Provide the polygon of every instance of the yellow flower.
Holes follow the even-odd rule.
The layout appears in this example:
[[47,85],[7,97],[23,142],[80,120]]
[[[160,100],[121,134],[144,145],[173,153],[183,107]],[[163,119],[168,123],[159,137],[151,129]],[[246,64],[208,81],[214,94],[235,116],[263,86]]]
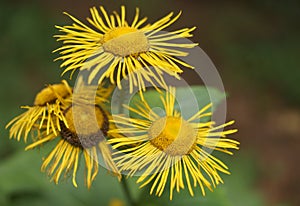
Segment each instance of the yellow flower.
[[10,137],[15,139],[20,140],[22,135],[24,137],[24,141],[26,142],[29,134],[32,129],[36,127],[40,128],[44,125],[46,125],[46,134],[53,132],[56,136],[60,128],[59,121],[67,122],[66,121],[62,112],[62,106],[66,104],[66,99],[70,96],[72,92],[71,88],[66,81],[61,81],[63,82],[59,84],[49,85],[38,93],[35,98],[33,106],[25,106],[21,107],[28,110],[27,111],[16,117],[7,124],[6,128],[10,127]]
[[111,201],[110,199],[109,206],[124,206],[125,205],[124,201],[117,199],[112,199]]
[[65,177],[72,171],[72,181],[74,186],[77,187],[76,177],[80,156],[82,152],[85,160],[86,174],[86,184],[89,189],[97,174],[98,174],[99,165],[99,156],[101,156],[105,164],[112,172],[120,177],[119,173],[111,157],[111,151],[106,141],[107,133],[110,128],[114,128],[112,123],[109,124],[110,114],[104,110],[104,105],[105,99],[97,94],[102,94],[106,95],[112,91],[112,89],[99,87],[99,91],[95,92],[95,86],[86,86],[76,90],[76,94],[74,93],[63,110],[65,121],[59,121],[60,132],[58,135],[53,132],[48,133],[42,129],[39,135],[39,139],[25,148],[25,150],[29,150],[35,148],[44,144],[44,143],[59,139],[58,143],[44,160],[41,168],[42,172],[48,170],[48,174],[57,185],[58,182],[63,173]]
[[210,154],[209,150],[215,150],[229,154],[233,153],[227,149],[238,149],[239,142],[225,137],[236,132],[236,129],[227,130],[223,131],[224,127],[231,125],[235,122],[233,121],[214,127],[214,121],[200,122],[204,117],[208,117],[213,114],[208,111],[212,104],[207,105],[194,115],[188,119],[184,119],[178,111],[174,109],[175,99],[175,88],[170,87],[165,97],[161,95],[161,100],[164,106],[165,112],[165,116],[160,116],[152,111],[146,100],[136,107],[138,108],[127,107],[130,111],[135,113],[142,117],[141,119],[126,117],[119,115],[113,116],[112,122],[116,124],[117,128],[108,132],[113,135],[121,133],[128,137],[109,139],[114,149],[119,149],[113,155],[120,172],[128,172],[129,177],[139,173],[143,174],[137,179],[137,183],[142,183],[141,187],[152,183],[150,194],[155,191],[156,195],[161,196],[168,182],[170,185],[170,199],[172,199],[174,188],[178,192],[187,185],[189,191],[192,196],[194,196],[193,187],[200,186],[203,195],[205,195],[205,186],[211,190],[218,184],[223,182],[218,172],[229,174],[227,166],[220,160]]
[[[192,48],[198,44],[173,43],[169,41],[183,38],[192,37],[191,32],[196,28],[185,28],[167,33],[162,33],[162,30],[174,23],[179,17],[181,13],[172,18],[173,12],[154,23],[143,26],[147,18],[139,19],[139,10],[137,7],[135,16],[130,25],[125,19],[125,7],[121,6],[121,16],[116,12],[109,16],[102,6],[100,8],[102,17],[94,6],[90,10],[92,18],[87,18],[88,22],[94,27],[92,28],[88,26],[69,14],[65,13],[75,22],[69,26],[56,26],[63,34],[54,36],[60,41],[63,41],[64,45],[53,52],[59,51],[62,56],[56,59],[64,60],[60,67],[66,66],[65,72],[72,71],[71,76],[75,70],[89,70],[89,82],[96,78],[100,84],[104,78],[109,78],[111,83],[116,84],[121,89],[121,80],[124,78],[129,80],[129,84],[130,94],[133,90],[133,86],[139,89],[145,91],[145,81],[150,82],[156,89],[158,84],[165,88],[167,87],[163,77],[163,72],[179,78],[178,73],[182,72],[179,66],[193,67],[178,59],[177,57],[185,56],[189,53],[179,50],[183,48]],[[96,76],[101,73],[100,77]]]

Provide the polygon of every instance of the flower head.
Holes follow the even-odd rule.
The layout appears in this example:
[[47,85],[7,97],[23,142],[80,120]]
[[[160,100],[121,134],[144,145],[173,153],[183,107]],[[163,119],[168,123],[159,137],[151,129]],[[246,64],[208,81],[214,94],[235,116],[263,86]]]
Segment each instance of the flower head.
[[66,177],[72,170],[73,184],[77,188],[76,175],[78,168],[80,154],[83,153],[86,171],[86,184],[89,189],[98,172],[99,168],[99,156],[102,156],[105,164],[112,172],[120,177],[117,169],[112,159],[110,149],[106,141],[107,133],[110,128],[113,128],[113,124],[109,123],[110,115],[105,109],[105,98],[97,95],[98,94],[103,94],[107,95],[111,89],[99,87],[98,89],[103,91],[97,91],[95,97],[94,86],[83,86],[72,95],[71,101],[68,101],[62,112],[65,120],[59,122],[59,133],[57,134],[53,132],[47,133],[44,129],[45,125],[43,125],[39,134],[39,139],[26,147],[26,151],[37,147],[49,142],[59,139],[57,144],[44,160],[41,168],[42,172],[48,170],[48,174],[57,185],[62,174]]
[[199,186],[204,196],[205,194],[204,185],[211,190],[218,184],[223,182],[218,172],[229,174],[228,168],[223,162],[212,155],[208,150],[215,150],[229,154],[233,153],[227,149],[238,149],[239,142],[225,137],[236,132],[236,129],[227,130],[223,131],[223,128],[234,123],[233,121],[214,127],[214,121],[203,122],[199,121],[204,117],[208,117],[213,114],[208,111],[212,104],[207,105],[194,115],[188,119],[184,119],[178,111],[174,109],[175,99],[175,88],[170,87],[165,97],[161,96],[161,100],[164,106],[165,116],[160,116],[152,110],[146,101],[142,102],[137,108],[128,107],[129,110],[141,116],[141,119],[126,117],[120,115],[114,116],[112,122],[116,123],[118,127],[109,133],[121,133],[128,137],[117,138],[109,140],[114,149],[119,149],[114,154],[114,159],[121,172],[128,172],[129,177],[139,172],[143,173],[136,182],[142,183],[141,187],[152,183],[150,194],[156,191],[155,194],[161,196],[168,181],[170,184],[170,199],[172,199],[174,188],[178,192],[187,185],[189,192],[193,197],[194,194],[192,186]]
[[[125,19],[125,7],[121,6],[121,16],[116,12],[109,16],[102,6],[100,8],[102,14],[101,16],[95,6],[90,9],[92,18],[87,18],[88,22],[94,27],[92,28],[66,13],[74,22],[71,26],[56,26],[64,34],[56,35],[59,41],[63,41],[64,45],[55,51],[59,51],[61,55],[58,59],[63,60],[62,67],[66,66],[64,73],[68,71],[85,70],[90,70],[89,79],[90,82],[97,77],[99,82],[108,77],[111,83],[117,83],[118,88],[122,88],[121,81],[124,78],[129,80],[130,92],[132,92],[134,86],[141,90],[145,90],[145,80],[157,88],[157,84],[165,88],[167,87],[163,77],[163,72],[179,78],[178,73],[182,72],[179,66],[193,67],[177,58],[189,54],[179,49],[193,47],[197,44],[173,43],[169,41],[183,38],[192,37],[190,33],[196,28],[185,28],[167,33],[162,33],[161,31],[176,21],[179,17],[181,13],[172,18],[173,12],[152,24],[144,25],[148,18],[139,19],[139,10],[137,7],[135,16],[132,22],[128,23]],[[96,76],[100,73],[100,77]]]
[[46,127],[46,134],[49,134],[51,132],[57,135],[58,131],[60,131],[60,121],[66,122],[63,114],[62,109],[67,103],[66,102],[70,96],[72,92],[71,88],[66,81],[61,81],[63,82],[59,84],[49,85],[38,93],[35,98],[33,106],[23,106],[22,108],[28,110],[16,117],[7,124],[6,128],[10,127],[10,138],[14,138],[19,141],[23,135],[25,143],[31,130],[36,127],[40,128],[44,126]]

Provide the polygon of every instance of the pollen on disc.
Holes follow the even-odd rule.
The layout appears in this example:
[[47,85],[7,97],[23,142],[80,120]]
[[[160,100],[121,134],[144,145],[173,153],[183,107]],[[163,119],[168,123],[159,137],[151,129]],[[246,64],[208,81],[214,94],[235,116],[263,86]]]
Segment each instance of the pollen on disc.
[[69,93],[69,91],[65,84],[56,84],[54,85],[52,85],[45,88],[38,93],[35,98],[34,105],[43,106],[48,103],[50,103],[54,102],[57,98],[58,95],[62,97],[64,97],[68,95]]
[[65,114],[67,122],[68,122],[69,130],[76,134],[85,135],[94,134],[98,132],[102,127],[104,123],[105,119],[103,112],[99,107],[95,107],[94,105],[85,105],[77,106],[75,105],[70,108]]
[[195,129],[191,126],[192,125],[180,117],[164,117],[155,121],[152,125],[149,130],[149,135],[151,138],[150,142],[154,146],[168,154],[173,156],[182,155],[188,154],[191,150],[196,140],[196,133]]
[[140,53],[148,51],[149,47],[148,39],[147,38],[143,32],[125,28],[127,27],[122,27],[116,29],[105,35],[104,36],[102,42],[103,40],[103,46],[104,50],[113,54],[117,56],[125,57],[126,56],[132,55],[136,55]]

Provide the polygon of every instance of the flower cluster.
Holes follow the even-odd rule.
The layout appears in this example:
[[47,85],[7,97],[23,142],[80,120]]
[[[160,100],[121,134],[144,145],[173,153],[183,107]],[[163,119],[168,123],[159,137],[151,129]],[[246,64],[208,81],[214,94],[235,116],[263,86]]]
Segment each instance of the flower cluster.
[[[148,18],[140,18],[140,13],[138,8],[132,21],[128,22],[125,17],[125,7],[121,6],[121,13],[108,14],[103,7],[90,9],[91,18],[87,18],[88,25],[66,13],[75,23],[67,26],[56,26],[62,33],[55,36],[64,45],[53,52],[59,52],[60,56],[56,60],[62,60],[63,73],[69,72],[84,71],[87,76],[79,76],[77,87],[71,87],[65,79],[59,84],[48,85],[37,94],[32,106],[24,106],[25,112],[11,120],[7,125],[9,129],[11,138],[28,143],[25,150],[32,150],[55,140],[55,146],[44,159],[41,167],[41,171],[46,171],[53,182],[58,183],[62,176],[67,177],[71,174],[73,185],[77,187],[76,175],[78,170],[80,156],[84,156],[85,166],[85,185],[90,188],[99,171],[99,161],[104,162],[107,169],[120,180],[124,173],[129,177],[137,174],[141,174],[137,181],[142,186],[151,185],[150,194],[154,193],[160,197],[169,183],[169,195],[171,200],[175,189],[178,192],[186,186],[193,197],[193,187],[199,186],[204,196],[206,187],[211,190],[219,184],[223,182],[220,173],[229,174],[228,168],[223,162],[212,155],[210,149],[232,155],[231,149],[238,149],[239,142],[231,139],[226,136],[236,132],[236,129],[223,130],[226,127],[232,125],[235,121],[230,121],[224,124],[216,126],[212,120],[202,122],[203,118],[210,118],[212,114],[210,104],[202,108],[192,116],[185,119],[175,107],[176,89],[168,85],[164,79],[164,75],[170,75],[179,79],[179,74],[183,72],[182,67],[194,68],[178,58],[189,54],[181,49],[194,48],[197,44],[172,43],[171,40],[178,40],[192,36],[191,32],[196,28],[185,28],[169,32],[161,31],[175,22],[181,14],[175,15],[169,14],[154,23],[145,24]],[[123,106],[136,116],[132,117],[123,114],[111,115],[109,104],[114,89],[125,90],[121,83],[122,79],[128,82],[128,92],[132,93],[135,87],[139,92],[140,104],[132,106]],[[156,89],[164,110],[164,116],[153,111],[143,95],[146,90],[146,82]],[[165,89],[163,93],[159,88]]]

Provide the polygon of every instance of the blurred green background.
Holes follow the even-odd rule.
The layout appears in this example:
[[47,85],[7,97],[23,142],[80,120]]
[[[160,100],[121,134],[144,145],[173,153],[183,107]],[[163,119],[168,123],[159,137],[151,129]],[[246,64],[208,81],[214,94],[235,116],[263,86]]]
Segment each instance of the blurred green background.
[[[22,1],[8,1],[0,0],[0,59],[1,71],[0,80],[1,84],[0,91],[1,100],[0,111],[0,205],[116,205],[121,204],[124,197],[119,184],[103,170],[94,184],[93,188],[89,191],[81,184],[78,189],[73,188],[70,181],[66,181],[57,186],[49,182],[45,174],[40,172],[41,157],[49,151],[45,147],[39,152],[34,151],[24,152],[24,143],[9,140],[8,133],[4,128],[10,119],[21,113],[20,105],[30,105],[33,101],[35,93],[48,83],[60,82],[59,62],[52,62],[57,55],[50,52],[60,45],[52,36],[57,32],[53,25],[63,25],[71,22],[61,13],[65,10],[81,19],[89,16],[89,7],[103,5],[110,11],[119,9],[122,4],[126,5],[128,13],[132,19],[135,7],[140,7],[143,16],[148,16],[151,23],[171,11],[183,10],[183,15],[169,30],[197,25],[192,41],[199,42],[200,47],[210,56],[224,81],[225,89],[229,94],[228,103],[228,119],[235,119],[239,133],[233,136],[241,142],[241,150],[225,161],[231,168],[232,176],[223,176],[226,183],[204,198],[200,196],[185,199],[184,191],[180,203],[163,203],[171,205],[238,206],[242,205],[257,206],[265,205],[286,206],[299,204],[300,200],[300,167],[298,163],[300,138],[300,91],[299,87],[300,73],[300,23],[300,1],[273,1],[269,0],[239,1],[213,1],[153,0],[149,1],[131,0],[92,1],[66,0],[40,1],[36,0]],[[191,83],[198,83],[192,79],[193,74],[187,71],[184,78],[190,78]],[[130,184],[135,195],[139,192],[135,184]],[[155,203],[145,203],[144,205],[155,205]]]

